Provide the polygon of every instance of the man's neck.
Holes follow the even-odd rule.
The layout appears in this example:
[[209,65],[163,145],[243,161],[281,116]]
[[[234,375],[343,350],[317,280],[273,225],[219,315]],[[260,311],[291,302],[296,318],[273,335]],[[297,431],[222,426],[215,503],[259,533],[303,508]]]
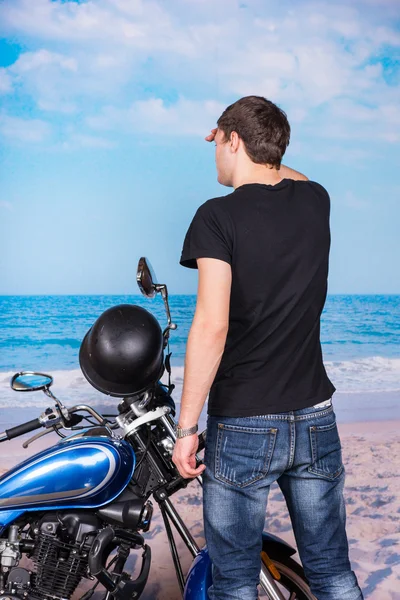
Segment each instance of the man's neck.
[[268,168],[264,167],[261,169],[255,169],[250,172],[238,175],[233,178],[233,185],[234,189],[242,185],[254,183],[257,183],[270,185],[274,185],[280,182],[284,178],[277,168]]

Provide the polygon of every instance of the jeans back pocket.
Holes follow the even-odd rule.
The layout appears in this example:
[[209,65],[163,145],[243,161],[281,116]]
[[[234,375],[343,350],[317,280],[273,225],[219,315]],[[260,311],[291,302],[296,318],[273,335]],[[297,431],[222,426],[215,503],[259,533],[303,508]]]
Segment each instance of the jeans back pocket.
[[224,423],[218,423],[215,459],[215,477],[222,481],[238,487],[244,487],[262,478],[268,474],[276,440],[277,428],[271,427],[249,427],[238,425],[231,425]]
[[334,422],[326,425],[317,425],[309,426],[312,462],[308,467],[309,472],[320,476],[329,480],[333,480],[340,475],[344,468],[342,461],[342,456],[341,445],[336,420]]

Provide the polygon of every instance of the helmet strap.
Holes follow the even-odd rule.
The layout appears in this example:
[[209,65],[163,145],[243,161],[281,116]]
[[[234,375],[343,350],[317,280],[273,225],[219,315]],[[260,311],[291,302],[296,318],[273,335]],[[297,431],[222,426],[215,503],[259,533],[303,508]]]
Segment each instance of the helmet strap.
[[168,373],[168,392],[170,395],[175,387],[175,384],[171,384],[171,362],[170,358],[172,354],[170,351],[169,342],[169,338],[167,344],[168,353],[165,358],[165,367]]

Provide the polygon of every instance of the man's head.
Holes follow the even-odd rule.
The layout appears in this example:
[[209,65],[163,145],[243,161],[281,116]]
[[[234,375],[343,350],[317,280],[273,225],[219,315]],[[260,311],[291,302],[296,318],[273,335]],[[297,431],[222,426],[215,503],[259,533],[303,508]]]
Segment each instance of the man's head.
[[290,135],[290,127],[285,112],[264,97],[258,96],[246,96],[227,107],[220,117],[217,122],[218,128],[215,136],[216,150],[216,163],[219,183],[228,186],[233,186],[234,178],[241,172],[248,171],[257,165],[268,167],[272,169],[279,169],[282,158],[289,143]]

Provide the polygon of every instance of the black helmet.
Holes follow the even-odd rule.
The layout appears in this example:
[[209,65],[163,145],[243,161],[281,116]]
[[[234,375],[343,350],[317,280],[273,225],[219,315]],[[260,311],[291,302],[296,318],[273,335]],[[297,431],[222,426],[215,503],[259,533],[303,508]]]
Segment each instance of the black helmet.
[[86,334],[80,347],[79,360],[82,371],[89,383],[98,390],[111,396],[124,397],[140,393],[151,387],[162,376],[164,369],[163,356],[164,340],[161,328],[156,318],[149,312],[140,306],[128,304],[120,304],[104,311],[98,318]]

